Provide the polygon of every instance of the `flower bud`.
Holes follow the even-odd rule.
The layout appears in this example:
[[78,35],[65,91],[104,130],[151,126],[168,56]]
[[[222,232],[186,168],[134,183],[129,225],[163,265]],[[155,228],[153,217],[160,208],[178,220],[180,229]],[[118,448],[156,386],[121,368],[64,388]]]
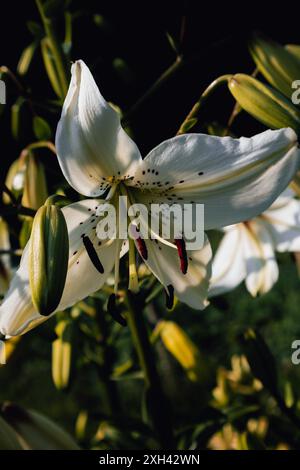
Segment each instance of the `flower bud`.
[[26,163],[25,179],[24,183],[24,187],[22,201],[22,206],[34,209],[38,209],[46,200],[48,195],[47,190],[47,186],[44,168],[38,158],[31,152],[29,152],[25,159]]
[[32,300],[35,307],[41,315],[48,315],[54,311],[58,305],[62,296],[67,273],[69,250],[68,232],[64,216],[60,208],[51,203],[51,197],[46,202],[37,212],[34,219],[29,245],[29,275]]
[[173,356],[176,359],[186,372],[188,377],[192,381],[202,381],[206,379],[207,371],[198,348],[192,341],[179,325],[171,321],[160,321],[156,329],[154,336],[159,335],[165,347]]
[[52,347],[52,375],[53,381],[57,389],[62,390],[67,388],[69,384],[71,374],[72,362],[72,346],[73,326],[72,321],[68,320],[60,320],[55,329],[57,335],[57,339],[53,342]]
[[236,74],[228,81],[229,90],[242,108],[256,119],[270,128],[275,129],[290,127],[299,134],[300,130],[300,113],[292,103],[278,91],[262,83],[253,77],[243,74]]
[[300,64],[293,54],[290,53],[289,50],[273,40],[256,35],[251,41],[249,45],[249,49],[258,69],[270,84],[290,99],[293,91],[292,87],[292,83],[296,80],[300,79]]
[[[20,194],[24,187],[25,176],[26,166],[23,160],[17,158],[10,166],[6,176],[5,183],[7,187],[13,194],[17,198]],[[3,191],[3,204],[9,204],[12,202],[8,194]]]
[[56,66],[51,48],[51,44],[47,37],[41,40],[41,50],[45,68],[50,82],[53,89],[56,94],[59,98],[62,98],[62,91]]

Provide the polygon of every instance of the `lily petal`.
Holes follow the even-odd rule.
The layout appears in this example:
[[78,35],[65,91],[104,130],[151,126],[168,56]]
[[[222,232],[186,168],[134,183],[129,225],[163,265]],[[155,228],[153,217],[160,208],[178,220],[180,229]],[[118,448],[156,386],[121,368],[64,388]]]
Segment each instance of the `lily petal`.
[[246,276],[246,264],[244,256],[244,244],[243,229],[240,223],[231,227],[227,227],[226,233],[221,241],[212,263],[212,275],[209,292],[209,298],[232,290],[244,280]]
[[276,250],[280,252],[284,252],[288,251],[293,252],[300,251],[300,200],[285,196],[283,198],[279,198],[269,209],[262,214],[262,218],[268,225],[269,230],[274,241]]
[[[100,201],[90,199],[75,203],[62,209],[66,220],[70,241],[69,263],[66,283],[61,301],[56,311],[63,310],[98,290],[104,283],[113,268],[117,244],[115,240],[103,246],[95,236],[95,220],[94,213]],[[28,267],[28,249],[25,247],[20,266],[13,279],[9,289],[0,307],[0,333],[5,335],[12,336],[23,334],[49,318],[41,315],[36,312],[31,300]],[[103,275],[95,268],[84,246],[82,236],[83,234],[87,235],[93,244],[104,270]]]
[[248,223],[248,226],[244,225],[244,253],[246,260],[246,266],[247,272],[246,281],[246,286],[251,295],[263,294],[268,292],[278,279],[279,271],[274,251],[273,241],[271,236],[264,223],[257,219]]
[[147,258],[144,262],[161,283],[165,286],[167,291],[169,286],[174,287],[174,292],[178,299],[193,308],[199,310],[204,309],[208,304],[207,297],[208,283],[211,273],[211,260],[212,254],[210,244],[206,236],[204,247],[198,251],[187,251],[188,261],[188,269],[185,275],[180,271],[180,261],[176,246],[156,240],[146,239],[144,241],[146,245],[148,254]]
[[133,173],[136,165],[141,159],[140,153],[136,145],[121,127],[119,114],[105,101],[98,88],[88,67],[81,60],[72,64],[72,76],[70,86],[63,107],[61,118],[58,124],[56,135],[56,147],[60,166],[65,177],[69,183],[75,190],[84,195],[95,197],[103,194],[110,185],[112,178],[130,177]]
[[182,204],[187,203],[201,203],[205,205],[205,229],[219,228],[231,224],[250,219],[266,210],[292,179],[300,164],[300,151],[298,147],[296,133],[291,129],[287,128],[274,131],[269,130],[250,138],[234,139],[230,137],[219,137],[200,134],[191,134],[178,136],[162,143],[150,152],[143,162],[141,162],[133,180],[126,183],[135,187],[136,199],[145,204],[150,202],[159,203],[165,202]]

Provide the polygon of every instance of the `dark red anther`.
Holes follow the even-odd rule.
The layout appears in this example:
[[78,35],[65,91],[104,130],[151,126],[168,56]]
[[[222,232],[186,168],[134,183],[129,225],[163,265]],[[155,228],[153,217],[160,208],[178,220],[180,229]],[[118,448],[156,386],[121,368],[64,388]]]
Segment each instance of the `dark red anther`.
[[143,240],[140,236],[135,239],[137,247],[138,250],[140,254],[143,259],[147,260],[148,256],[148,253],[146,244],[144,240]]
[[183,238],[179,238],[181,239],[175,239],[174,242],[177,248],[178,253],[180,261],[180,268],[182,273],[185,274],[186,274],[188,267],[188,259],[186,249],[185,242]]
[[166,295],[166,306],[168,309],[172,309],[174,302],[174,288],[171,284],[167,286],[165,291]]

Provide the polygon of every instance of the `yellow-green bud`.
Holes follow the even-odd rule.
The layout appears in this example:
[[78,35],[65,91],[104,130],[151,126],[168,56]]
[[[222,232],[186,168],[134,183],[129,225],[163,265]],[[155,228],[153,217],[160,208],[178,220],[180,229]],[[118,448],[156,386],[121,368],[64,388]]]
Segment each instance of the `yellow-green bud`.
[[24,187],[22,201],[22,206],[34,209],[38,209],[44,203],[48,196],[46,179],[45,174],[44,168],[42,164],[36,156],[31,152],[29,152],[25,159],[26,163],[25,179],[24,183]]
[[270,128],[277,129],[287,127],[292,127],[299,135],[300,127],[300,112],[288,99],[275,89],[262,83],[256,79],[248,75],[242,74],[236,74],[228,82],[229,89],[233,96],[243,109],[256,119]]
[[41,40],[41,50],[45,68],[50,82],[54,91],[59,98],[63,97],[61,84],[60,83],[59,76],[53,56],[53,52],[51,48],[51,43],[47,37]]
[[68,320],[60,320],[55,330],[58,337],[52,344],[52,375],[53,381],[57,389],[61,390],[67,388],[69,384],[71,372],[72,364],[72,347],[73,325],[72,321]]
[[[21,191],[23,190],[24,186],[26,166],[22,159],[16,159],[10,166],[6,176],[5,183],[8,189],[12,192],[15,197],[18,197]],[[11,204],[11,200],[8,194],[3,191],[3,204]]]
[[48,200],[36,213],[33,223],[32,231],[29,243],[29,271],[32,300],[35,307],[41,315],[48,315],[54,311],[58,305],[62,296],[66,278],[68,265],[69,249],[68,233],[65,219],[61,209],[53,204]]
[[249,49],[258,69],[270,84],[283,93],[287,98],[291,99],[293,91],[292,85],[294,81],[300,79],[300,63],[288,49],[272,40],[259,36],[255,36],[249,44]]
[[179,325],[171,321],[160,321],[156,329],[154,336],[159,335],[165,347],[179,363],[183,368],[185,370],[188,377],[191,381],[197,381],[206,379],[206,368],[200,352],[198,348]]
[[30,66],[36,50],[38,42],[34,41],[34,42],[28,45],[23,51],[20,58],[17,66],[17,70],[20,75],[24,75],[27,73]]

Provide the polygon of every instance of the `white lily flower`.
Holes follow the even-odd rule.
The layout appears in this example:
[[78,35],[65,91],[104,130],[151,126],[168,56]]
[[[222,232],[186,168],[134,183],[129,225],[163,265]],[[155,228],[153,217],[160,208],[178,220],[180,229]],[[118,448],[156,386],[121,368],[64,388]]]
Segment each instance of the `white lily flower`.
[[[251,138],[233,139],[229,137],[220,138],[201,134],[181,135],[165,141],[152,150],[143,161],[137,146],[121,127],[119,115],[103,98],[88,68],[83,61],[78,61],[72,65],[72,78],[56,133],[56,146],[60,165],[65,177],[73,188],[81,194],[91,198],[71,205],[63,209],[70,237],[70,253],[68,274],[61,302],[57,310],[61,310],[90,295],[101,287],[114,267],[116,284],[118,280],[120,251],[125,252],[126,248],[120,240],[99,241],[97,237],[97,208],[102,202],[98,198],[108,193],[111,202],[118,201],[118,195],[126,193],[130,200],[148,206],[153,202],[171,204],[175,202],[181,204],[195,202],[205,204],[205,228],[215,228],[249,219],[266,209],[284,189],[293,177],[299,166],[299,153],[296,134],[290,129],[267,131]],[[143,240],[139,237],[135,241],[136,247],[148,267],[164,286],[170,302],[174,293],[183,302],[196,309],[203,309],[207,304],[208,279],[210,275],[211,247],[206,238],[202,250],[187,252],[183,240]],[[20,267],[0,308],[0,333],[8,335],[19,335],[46,319],[35,311],[31,302],[28,275],[28,256],[25,250]],[[131,248],[130,255],[130,284],[136,275]]]
[[279,273],[275,252],[294,252],[300,250],[300,201],[294,198],[292,190],[286,190],[273,204],[269,209],[254,219],[224,228],[225,234],[219,246],[213,261],[212,276],[209,293],[210,297],[222,294],[231,290],[245,280],[246,287],[252,296],[267,293],[278,279]]

